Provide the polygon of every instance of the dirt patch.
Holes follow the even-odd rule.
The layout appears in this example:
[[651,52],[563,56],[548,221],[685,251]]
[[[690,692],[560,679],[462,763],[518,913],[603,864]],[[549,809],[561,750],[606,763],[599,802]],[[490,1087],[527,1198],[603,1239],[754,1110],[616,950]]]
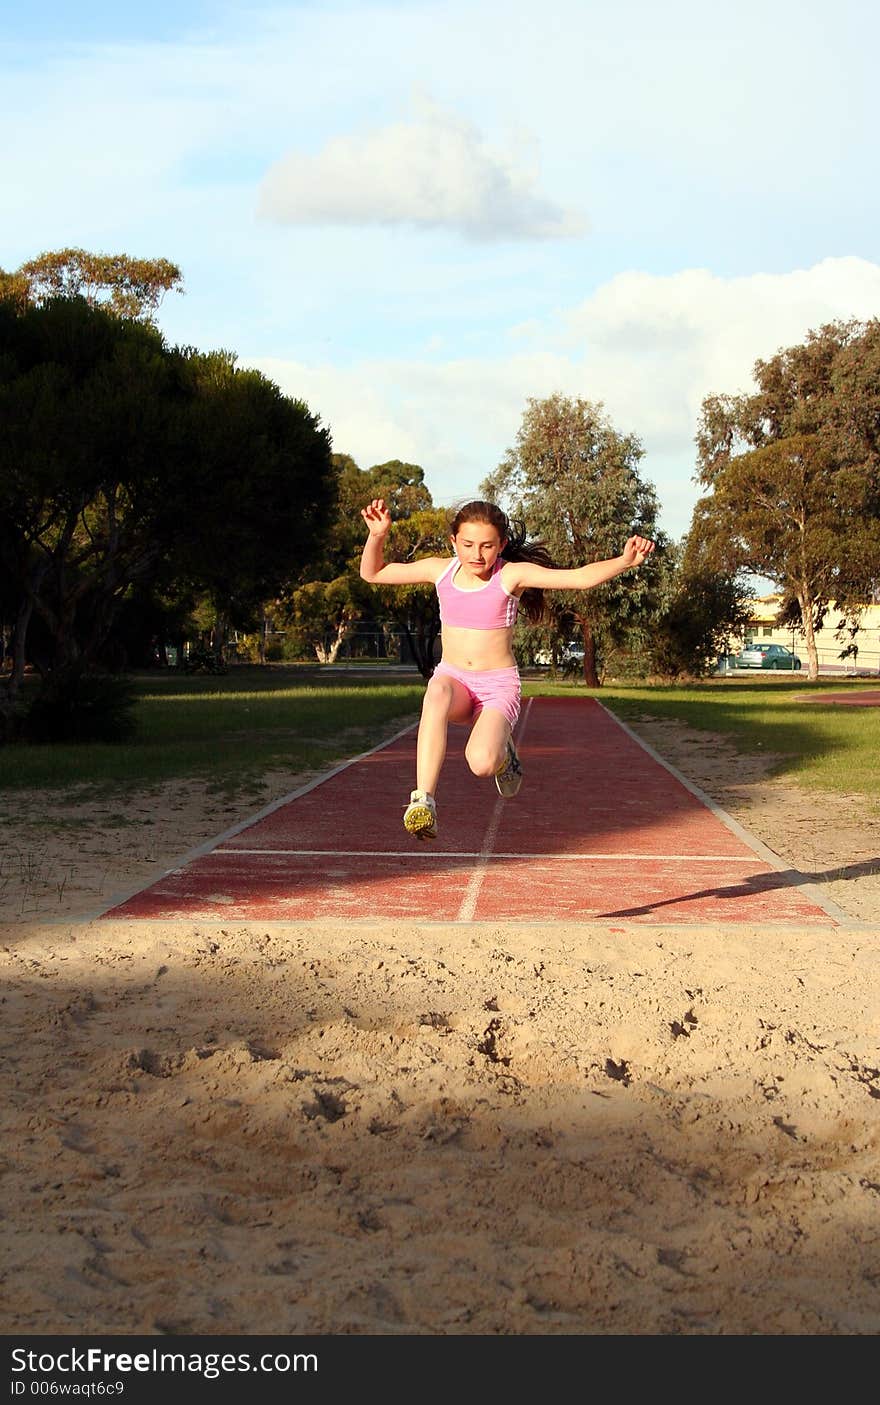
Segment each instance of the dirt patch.
[[266,805],[314,779],[316,772],[266,774],[259,783],[230,795],[203,781],[170,782],[140,790],[126,790],[118,799],[70,797],[59,791],[6,792],[0,796],[0,922],[53,920],[88,916],[106,908],[114,896],[145,887],[188,853],[249,819]]

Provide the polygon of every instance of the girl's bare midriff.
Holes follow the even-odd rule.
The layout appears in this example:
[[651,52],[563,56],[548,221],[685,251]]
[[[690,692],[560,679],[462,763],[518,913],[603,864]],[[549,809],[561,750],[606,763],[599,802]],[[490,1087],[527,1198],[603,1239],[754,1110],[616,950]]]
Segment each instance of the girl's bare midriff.
[[512,650],[512,627],[500,629],[472,629],[454,626],[443,626],[441,634],[443,661],[450,666],[464,670],[484,671],[517,666]]

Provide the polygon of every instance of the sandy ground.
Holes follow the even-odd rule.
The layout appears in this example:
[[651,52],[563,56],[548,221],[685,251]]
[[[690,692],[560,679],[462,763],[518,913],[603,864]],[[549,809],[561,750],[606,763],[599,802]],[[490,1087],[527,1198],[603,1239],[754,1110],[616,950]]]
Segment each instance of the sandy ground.
[[880,1328],[880,819],[851,802],[816,797],[767,775],[768,758],[733,758],[719,741],[663,723],[638,728],[646,740],[849,915],[853,924],[825,930],[568,925],[233,925],[82,921],[294,785],[280,776],[236,807],[191,787],[127,798],[124,806],[61,806],[48,796],[19,797],[4,815],[0,871],[4,1075],[0,1292],[3,1333],[288,1334],[876,1334]]

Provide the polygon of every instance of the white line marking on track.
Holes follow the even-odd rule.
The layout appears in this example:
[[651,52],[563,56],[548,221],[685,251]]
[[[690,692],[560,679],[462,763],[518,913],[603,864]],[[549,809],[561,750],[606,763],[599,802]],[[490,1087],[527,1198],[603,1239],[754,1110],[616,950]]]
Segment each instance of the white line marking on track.
[[408,724],[383,742],[336,765],[326,772],[294,790],[269,803],[254,814],[223,831],[220,835],[206,841],[187,852],[155,878],[114,895],[106,905],[95,911],[81,915],[74,919],[59,919],[60,923],[74,920],[77,924],[86,924],[107,915],[115,908],[149,890],[155,883],[185,867],[197,859],[215,850],[215,846],[251,827],[294,800],[300,798],[366,758],[386,749],[418,727],[418,721]]
[[555,861],[605,861],[695,863],[718,863],[753,865],[756,857],[752,854],[746,856],[714,855],[651,854],[628,852],[582,852],[574,853],[511,851],[459,851],[437,850],[425,843],[419,850],[392,851],[262,848],[225,848],[213,850],[212,853],[228,856],[245,855],[256,856],[315,857],[333,857],[355,859],[396,858],[426,859],[434,862],[445,859]]
[[[457,916],[458,921],[472,921],[478,897],[492,854],[492,850],[506,801],[504,797],[499,796],[494,808],[487,827],[475,870],[470,879]],[[521,720],[519,731],[515,733],[517,748],[521,747],[525,734],[533,701],[530,699]]]
[[[480,852],[437,851],[429,847],[413,851],[364,851],[216,848],[290,802],[306,794],[362,760],[385,749],[418,727],[415,721],[378,745],[345,761],[301,787],[268,804],[257,813],[227,829],[224,833],[195,847],[153,879],[115,895],[99,909],[72,917],[42,919],[45,926],[82,925],[111,914],[114,908],[148,891],[163,879],[179,873],[195,860],[215,853],[230,857],[235,854],[302,856],[306,857],[377,858],[385,857],[427,859],[436,862],[443,859],[480,860],[479,872],[473,875],[457,920],[466,925],[472,918],[464,915],[470,901],[472,915],[482,880],[491,860],[526,860],[603,861],[748,864],[754,860],[726,855],[688,855],[617,853],[521,853],[491,852],[491,845],[498,828],[504,800],[499,796]],[[596,699],[603,711],[649,755],[680,782],[757,856],[775,870],[787,869],[780,857],[746,830],[632,730],[605,705]],[[866,930],[871,926],[854,920],[816,890],[809,875],[803,875],[791,882],[840,926],[848,930]],[[791,925],[790,919],[774,923],[765,923],[755,930],[788,930]],[[522,739],[526,720],[534,699],[529,699],[518,740]],[[510,919],[511,925],[532,925],[533,919]],[[303,919],[306,925],[320,925],[320,921]],[[428,925],[450,925],[429,920]]]

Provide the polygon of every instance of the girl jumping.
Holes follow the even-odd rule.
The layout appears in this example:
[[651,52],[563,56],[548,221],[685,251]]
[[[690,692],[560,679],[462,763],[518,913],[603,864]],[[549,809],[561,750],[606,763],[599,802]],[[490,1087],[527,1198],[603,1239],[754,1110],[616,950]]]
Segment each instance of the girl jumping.
[[654,549],[654,542],[640,536],[629,537],[620,556],[570,569],[556,568],[543,544],[526,542],[524,529],[513,527],[500,507],[484,501],[470,501],[459,510],[451,523],[452,558],[428,557],[408,563],[384,563],[384,543],[391,526],[391,515],[383,499],[374,499],[361,513],[369,529],[360,564],[360,576],[367,582],[384,585],[434,584],[440,602],[442,660],[436,667],[425,691],[417,740],[416,784],[404,813],[403,824],[411,835],[426,840],[438,836],[435,795],[446,748],[449,722],[471,727],[464,755],[474,775],[493,778],[502,797],[516,796],[524,776],[512,735],[520,712],[520,678],[512,650],[513,629],[520,601],[531,620],[541,619],[545,589],[581,590],[598,586],[627,570],[641,565]]

